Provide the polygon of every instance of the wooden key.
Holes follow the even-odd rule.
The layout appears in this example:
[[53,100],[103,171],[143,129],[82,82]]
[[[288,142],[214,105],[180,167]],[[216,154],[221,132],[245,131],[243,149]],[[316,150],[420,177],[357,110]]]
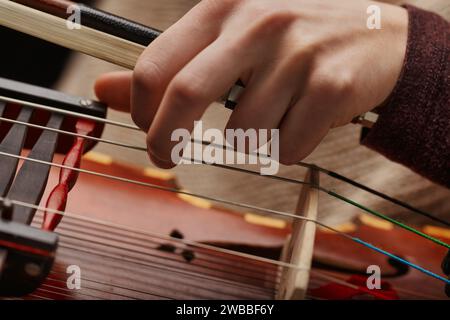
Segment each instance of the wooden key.
[[0,101],[0,116],[3,116],[4,110],[5,112],[6,104],[6,103],[2,101]]
[[[27,131],[27,126],[22,124],[14,124],[10,129],[8,133],[1,143],[0,146],[0,152],[16,155],[20,155],[25,139]],[[5,155],[0,157],[0,195],[4,198],[10,187],[17,169],[19,158],[10,157]],[[29,122],[34,109],[23,106],[17,120],[23,122]]]
[[[8,194],[9,199],[23,202],[34,205],[38,205],[41,199],[46,186],[50,169],[50,165],[31,161],[24,161]],[[58,133],[53,131],[44,130],[28,156],[29,159],[48,162],[52,162],[58,139]],[[30,224],[33,218],[36,209],[31,207],[25,206],[15,205],[13,212],[13,221]],[[53,112],[46,126],[55,129],[59,129],[63,122],[65,116]]]
[[[47,210],[44,214],[44,217],[42,225],[42,229],[49,231],[54,231],[62,219],[63,215],[48,211],[65,211],[68,194],[75,184],[78,178],[79,172],[68,168],[61,168],[58,185],[54,187],[47,200],[46,206]],[[63,166],[74,168],[80,168],[81,158],[86,145],[86,139],[82,137],[77,137],[72,147],[66,156],[63,162]],[[95,122],[85,119],[78,119],[76,125],[76,130],[77,134],[86,136],[92,133],[95,128]]]

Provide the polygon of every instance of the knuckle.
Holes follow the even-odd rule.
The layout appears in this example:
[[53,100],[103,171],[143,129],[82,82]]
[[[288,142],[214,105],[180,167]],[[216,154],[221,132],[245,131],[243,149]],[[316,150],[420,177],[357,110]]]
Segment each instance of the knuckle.
[[224,9],[224,8],[228,8],[233,7],[238,4],[242,0],[203,0],[201,3],[207,8],[210,10],[215,11],[220,11]]
[[[239,35],[230,40],[227,46],[231,54],[238,54],[244,50],[246,51],[253,52],[257,55],[260,55],[263,49],[262,45],[272,42],[274,38],[277,38],[285,33],[294,19],[292,13],[281,11],[270,11],[268,12],[264,12],[257,16],[251,13],[249,20],[252,21],[246,29],[246,30]],[[255,39],[257,45],[255,45]]]
[[345,70],[344,70],[337,75],[337,77],[334,88],[335,93],[341,96],[350,94],[353,91],[355,82],[355,77],[353,73],[349,71]]
[[266,32],[271,31],[275,31],[276,33],[279,29],[283,29],[288,26],[295,21],[296,17],[295,13],[285,10],[278,10],[276,11],[271,11],[261,15],[260,19],[256,22],[260,29]]
[[283,30],[291,24],[298,18],[297,13],[281,6],[279,7],[270,6],[264,2],[258,1],[254,1],[249,7],[248,9],[250,13],[253,23],[251,28],[255,33],[260,34],[269,34],[277,33]]
[[158,88],[161,82],[161,73],[160,69],[156,63],[148,59],[140,59],[133,73],[133,86],[136,88],[143,88],[146,90],[153,90]]
[[[314,47],[310,46],[299,46],[298,48],[294,49],[286,59],[285,62],[286,63],[285,67],[289,70],[298,70],[308,75],[309,71],[309,68],[313,63],[316,51]],[[298,69],[301,68],[301,70]]]
[[334,72],[329,70],[326,75],[322,76],[318,76],[316,83],[313,88],[313,92],[318,96],[327,97],[334,100],[343,98],[349,96],[353,91],[355,82],[355,78],[354,74],[350,71],[346,70],[338,70]]
[[243,0],[202,0],[199,5],[199,9],[207,16],[212,19],[222,19],[237,6],[241,4]]
[[176,76],[173,80],[169,86],[168,90],[168,94],[172,100],[178,105],[188,105],[191,107],[202,101],[203,93],[202,87],[199,81],[194,81],[193,78],[185,76]]

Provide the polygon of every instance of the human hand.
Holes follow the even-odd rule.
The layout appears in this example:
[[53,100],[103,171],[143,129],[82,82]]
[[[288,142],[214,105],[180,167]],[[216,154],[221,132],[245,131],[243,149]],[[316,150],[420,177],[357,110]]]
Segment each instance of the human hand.
[[[355,117],[374,108],[385,100],[393,89],[401,72],[406,48],[408,21],[406,9],[373,1],[357,0],[330,1],[318,0],[203,0],[147,47],[139,59],[134,71],[105,74],[97,80],[95,90],[101,100],[120,110],[129,110],[135,123],[147,133],[148,155],[156,165],[165,168],[172,168],[171,151],[176,142],[171,141],[171,133],[178,128],[193,129],[194,121],[199,119],[209,105],[229,89],[239,78],[245,83],[246,88],[228,122],[227,128],[256,129],[280,129],[280,163],[294,164],[311,153],[331,128],[347,124]],[[381,8],[382,30],[367,29],[367,8],[374,4]]]

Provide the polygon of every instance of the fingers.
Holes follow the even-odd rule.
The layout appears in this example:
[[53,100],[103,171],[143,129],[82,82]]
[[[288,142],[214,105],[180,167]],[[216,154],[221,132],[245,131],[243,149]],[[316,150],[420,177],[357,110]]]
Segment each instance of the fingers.
[[200,52],[204,49],[216,39],[220,31],[220,26],[221,20],[217,18],[217,13],[204,4],[200,3],[189,12],[179,21],[167,30],[152,43],[146,49],[140,57],[138,61],[134,72],[132,84],[131,111],[133,119],[140,128],[147,132],[151,124],[169,84],[177,73]]
[[267,64],[263,70],[252,76],[252,82],[247,85],[244,93],[231,116],[227,125],[227,129],[241,129],[245,130],[252,129],[258,130],[263,129],[267,130],[278,129],[283,118],[290,106],[297,92],[302,90],[301,89],[306,74],[302,71],[304,63],[299,63],[294,67],[289,63],[280,63],[276,69]]
[[241,75],[247,72],[251,67],[251,61],[255,60],[245,49],[237,50],[226,45],[222,40],[217,40],[193,59],[185,68],[176,75],[169,85],[148,134],[147,143],[150,157],[155,164],[167,168],[174,165],[170,158],[171,151],[176,142],[171,142],[171,133],[177,129],[185,129],[192,131],[195,121],[200,119],[207,107],[216,100],[234,84]]
[[280,126],[280,163],[287,165],[292,165],[299,162],[312,152],[315,148],[326,135],[331,127],[332,119],[326,112],[325,106],[317,105],[318,100],[313,98],[313,96],[307,95],[299,100],[286,114]]
[[126,71],[124,72],[113,72],[105,74],[99,77],[96,81],[94,88],[95,93],[99,100],[105,103],[110,107],[119,111],[130,112],[131,81],[132,77],[132,71]]

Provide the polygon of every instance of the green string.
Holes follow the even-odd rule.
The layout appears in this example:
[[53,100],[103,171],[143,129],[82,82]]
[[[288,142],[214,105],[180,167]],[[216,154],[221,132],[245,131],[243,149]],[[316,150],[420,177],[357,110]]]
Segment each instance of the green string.
[[447,248],[450,249],[450,245],[442,241],[424,233],[418,230],[398,221],[376,211],[366,207],[349,199],[334,192],[328,189],[327,193],[332,196],[345,202],[361,209],[375,216],[392,223],[395,225],[412,232],[435,243]]

